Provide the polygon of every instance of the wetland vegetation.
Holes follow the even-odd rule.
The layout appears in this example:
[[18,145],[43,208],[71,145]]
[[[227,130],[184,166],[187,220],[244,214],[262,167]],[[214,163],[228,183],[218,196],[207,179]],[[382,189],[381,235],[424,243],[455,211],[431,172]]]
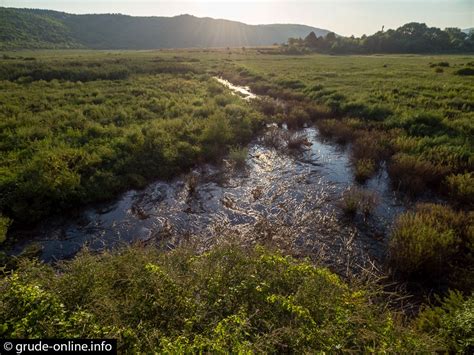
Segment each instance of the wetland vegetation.
[[[383,352],[470,352],[473,348],[473,288],[474,272],[473,185],[474,89],[471,76],[462,74],[473,68],[473,55],[392,55],[350,56],[269,54],[257,49],[146,51],[63,51],[5,52],[0,62],[0,244],[4,276],[0,281],[0,338],[117,337],[122,352],[227,352],[346,351]],[[36,236],[45,252],[21,252]],[[235,93],[215,77],[249,89]],[[75,244],[72,255],[59,251],[68,243]],[[90,235],[102,237],[102,247],[91,242]],[[119,235],[133,245],[114,244]],[[134,238],[146,229],[145,238]],[[89,247],[72,258],[85,244]]]

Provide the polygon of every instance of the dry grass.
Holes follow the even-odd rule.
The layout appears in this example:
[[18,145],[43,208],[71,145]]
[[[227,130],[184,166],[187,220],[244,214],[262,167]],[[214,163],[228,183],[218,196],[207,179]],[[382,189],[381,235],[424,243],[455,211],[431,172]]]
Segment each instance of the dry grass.
[[377,205],[378,201],[378,196],[373,192],[356,187],[351,187],[343,193],[340,201],[340,205],[344,212],[345,213],[353,216],[359,213],[363,214],[365,217],[369,216]]
[[394,156],[389,165],[388,171],[395,188],[403,190],[415,195],[424,192],[429,187],[437,186],[443,179],[446,175],[448,168],[437,165],[434,165],[428,161],[421,159],[417,157],[401,153],[399,153]]

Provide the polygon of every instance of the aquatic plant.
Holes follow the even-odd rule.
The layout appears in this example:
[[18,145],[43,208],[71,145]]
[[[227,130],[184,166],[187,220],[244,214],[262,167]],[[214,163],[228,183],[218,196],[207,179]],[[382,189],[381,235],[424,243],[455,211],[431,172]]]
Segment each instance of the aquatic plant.
[[244,166],[245,166],[248,154],[248,148],[244,147],[232,147],[229,153],[229,158],[235,165],[235,166],[240,168]]
[[354,176],[356,181],[360,183],[363,183],[373,176],[376,170],[375,164],[373,160],[369,159],[361,159],[356,161],[355,166]]
[[432,164],[431,162],[424,160],[418,157],[401,153],[399,153],[394,156],[389,165],[388,170],[390,177],[395,188],[404,190],[414,194],[418,194],[424,192],[430,186],[435,186],[442,181],[446,173],[446,168],[442,166]]
[[354,215],[359,212],[363,214],[366,217],[371,214],[373,210],[376,206],[378,201],[378,197],[374,192],[356,187],[349,187],[342,195],[340,202],[341,207],[344,212],[349,215]]
[[284,138],[286,142],[286,147],[291,150],[301,150],[311,145],[306,134],[305,133],[297,132],[292,132],[287,134],[286,134]]
[[[473,240],[472,219],[474,215],[455,211],[449,207],[437,204],[419,204],[414,211],[407,212],[399,216],[392,233],[389,250],[391,263],[395,270],[409,277],[420,278],[425,282],[439,283],[452,281],[456,265],[464,269],[464,273],[473,276],[472,264]],[[462,287],[469,289],[470,285],[466,284]]]

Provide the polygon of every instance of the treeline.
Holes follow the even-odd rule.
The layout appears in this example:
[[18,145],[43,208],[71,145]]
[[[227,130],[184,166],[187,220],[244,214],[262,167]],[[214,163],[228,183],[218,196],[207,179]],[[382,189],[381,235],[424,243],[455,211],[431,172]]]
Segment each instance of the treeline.
[[308,52],[316,52],[342,54],[400,53],[429,53],[452,52],[474,52],[474,32],[472,31],[468,34],[464,33],[458,28],[447,28],[444,30],[434,27],[428,27],[426,24],[413,22],[404,25],[394,30],[380,31],[370,36],[363,35],[362,37],[357,38],[353,36],[349,37],[338,36],[334,33],[329,33],[325,36],[318,37],[313,31],[305,38],[290,38],[287,44],[282,45],[282,49],[285,53],[292,54],[298,54]]

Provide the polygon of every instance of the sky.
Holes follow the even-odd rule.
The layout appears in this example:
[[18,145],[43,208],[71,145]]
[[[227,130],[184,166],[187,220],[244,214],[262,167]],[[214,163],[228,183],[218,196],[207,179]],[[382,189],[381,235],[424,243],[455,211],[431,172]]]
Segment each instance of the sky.
[[231,0],[212,1],[208,0],[193,0],[181,1],[159,0],[37,0],[0,0],[0,6],[6,7],[33,8],[49,9],[79,14],[92,13],[119,13],[137,16],[173,16],[183,14],[189,14],[201,17],[220,18],[239,21],[250,24],[287,23],[297,23],[327,29],[346,36],[353,35],[371,34],[383,28],[396,28],[408,22],[423,22],[428,25],[442,28],[451,27],[469,28],[474,26],[474,0],[312,0],[260,0],[256,1],[244,0],[239,1]]

